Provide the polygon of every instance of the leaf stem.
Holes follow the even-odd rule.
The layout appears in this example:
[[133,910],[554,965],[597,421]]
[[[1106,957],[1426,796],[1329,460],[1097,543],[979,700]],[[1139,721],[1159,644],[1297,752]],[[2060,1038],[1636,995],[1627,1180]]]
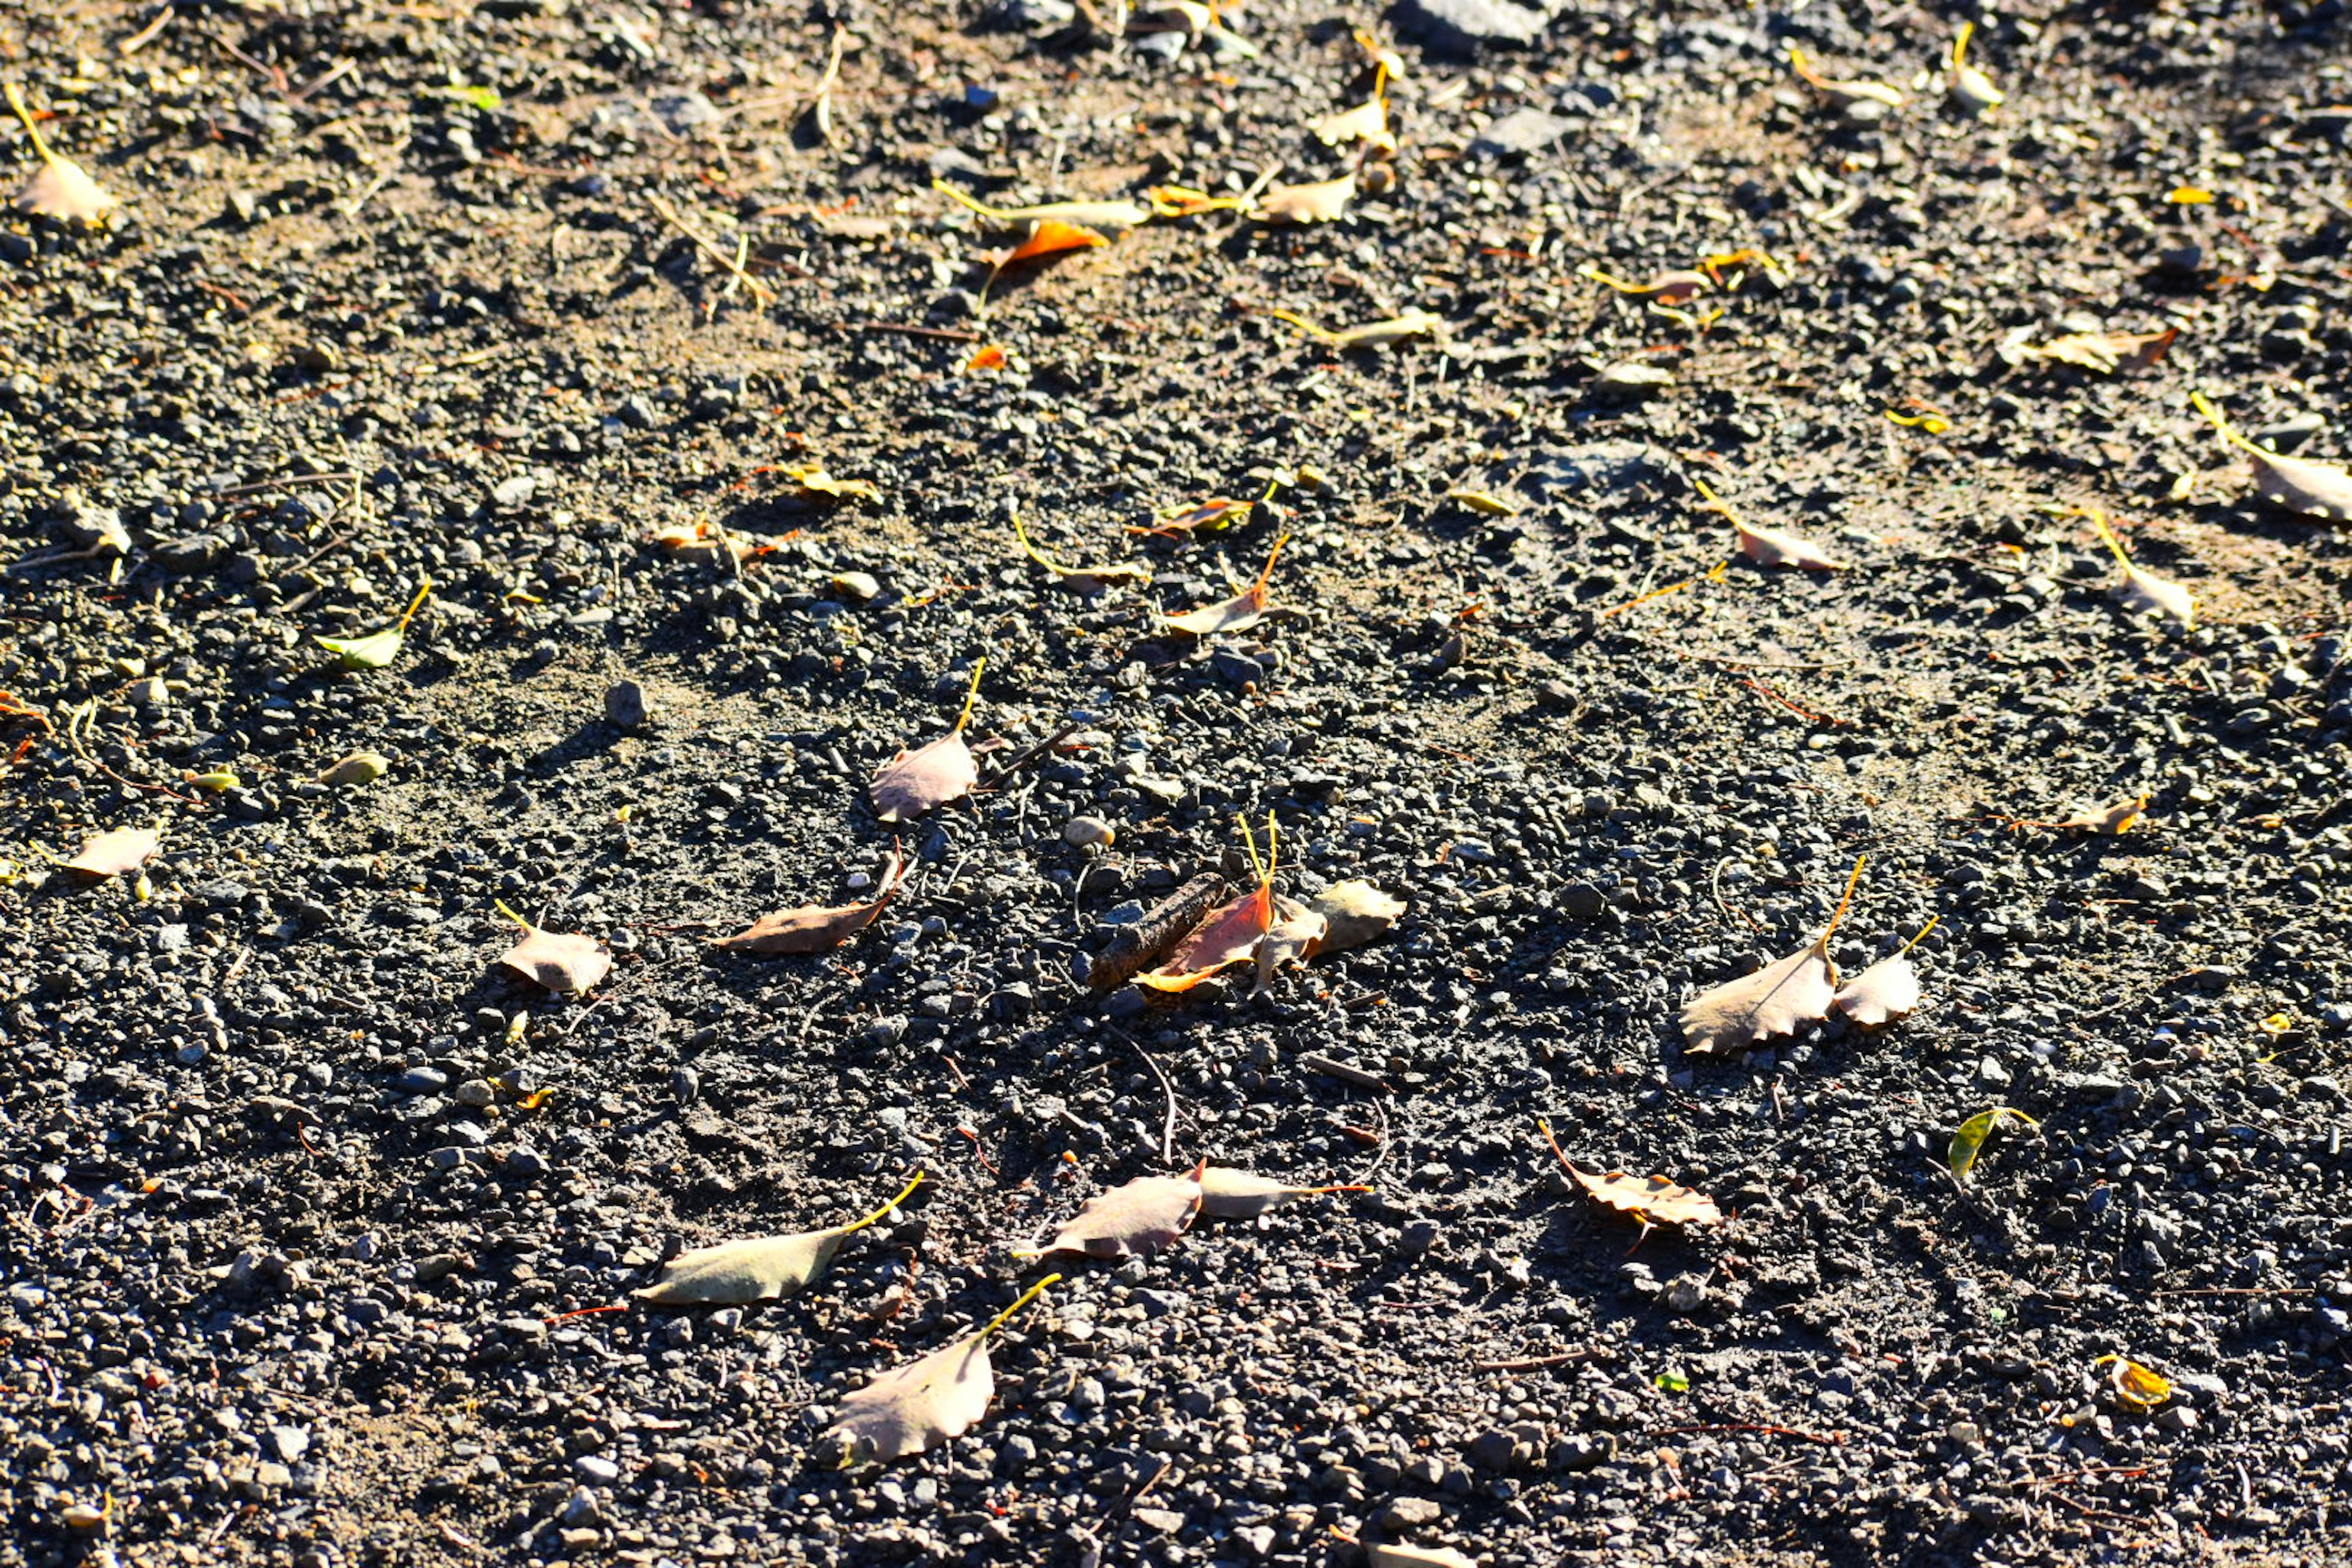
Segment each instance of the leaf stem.
[[5,85],[5,93],[8,103],[24,126],[37,153],[46,165],[54,167],[58,162],[58,156],[47,142],[29,111],[16,85],[12,82]]
[[1271,868],[1257,848],[1252,826],[1247,816],[1237,814],[1236,821],[1244,836],[1245,850],[1262,888],[1270,887],[1272,879]]
[[507,918],[513,921],[526,932],[531,932],[537,929],[527,920],[510,909],[501,900],[494,900],[494,907]]
[[1843,896],[1820,940],[1820,945],[1825,948],[1830,935],[1836,930],[1847,912],[1867,857],[1858,855]]
[[2201,391],[2191,391],[2190,397],[2191,405],[2211,424],[2226,443],[2249,451],[2258,451],[2254,445],[2240,434],[2221,411]]
[[1338,345],[1340,341],[1340,334],[1318,326],[1290,311],[1268,307],[1263,313],[1295,326],[1312,338],[1328,345]]
[[1276,560],[1291,536],[1286,532],[1277,537],[1255,583],[1253,586],[1252,593],[1263,600]]
[[872,1213],[850,1224],[837,1228],[834,1233],[837,1236],[845,1237],[874,1225],[890,1214],[921,1184],[925,1178],[925,1173],[919,1170],[909,1183],[895,1196]]
[[1062,1280],[1063,1275],[1056,1273],[1046,1276],[1035,1283],[1013,1302],[1000,1312],[972,1338],[975,1342],[984,1340],[1049,1287]]
[[415,595],[393,628],[395,633],[404,634],[406,628],[432,591],[434,585],[429,578],[425,581]]
[[1931,917],[1925,926],[1893,956],[1901,957],[1916,946],[1934,930],[1940,921],[1940,914]]
[[1950,67],[1956,72],[1964,68],[1965,56],[1974,31],[1974,21],[1964,21],[1960,26],[1950,53]]
[[1008,215],[1005,209],[992,207],[953,187],[943,179],[934,178],[933,188],[979,215],[995,221],[1008,221]]
[[1579,1173],[1576,1167],[1568,1160],[1556,1140],[1547,1119],[1538,1117],[1537,1121],[1539,1129],[1561,1166],[1572,1174]]
[[959,733],[964,730],[970,721],[976,700],[980,682],[987,662],[986,657],[982,656],[976,662],[966,700],[952,732]]
[[2098,536],[2105,544],[2127,574],[2135,571],[2132,562],[2110,527],[2104,512],[2097,509],[2091,509],[2089,513]]

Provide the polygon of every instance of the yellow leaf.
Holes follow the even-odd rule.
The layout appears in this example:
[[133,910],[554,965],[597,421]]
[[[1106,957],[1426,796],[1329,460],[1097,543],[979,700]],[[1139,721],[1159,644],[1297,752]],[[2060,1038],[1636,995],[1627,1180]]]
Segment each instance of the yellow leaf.
[[2038,1127],[2039,1123],[2023,1113],[2009,1107],[1997,1107],[1968,1119],[1956,1131],[1948,1152],[1948,1163],[1955,1180],[1965,1182],[1978,1158],[1984,1143],[2002,1119],[2011,1118],[2028,1127]]
[[2109,1384],[2118,1403],[2136,1410],[2153,1409],[2166,1403],[2173,1394],[2169,1381],[2151,1369],[2124,1356],[2110,1354],[2096,1358],[2094,1366],[2107,1366]]

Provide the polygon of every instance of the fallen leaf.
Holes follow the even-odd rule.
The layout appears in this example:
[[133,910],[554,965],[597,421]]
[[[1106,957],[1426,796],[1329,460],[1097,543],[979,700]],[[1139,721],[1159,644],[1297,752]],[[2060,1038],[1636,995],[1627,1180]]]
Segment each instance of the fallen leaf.
[[391,765],[390,759],[373,752],[362,751],[348,754],[318,775],[318,782],[333,786],[352,786],[369,784],[383,776]]
[[1974,30],[1974,22],[1964,22],[1959,28],[1950,53],[1949,61],[1952,74],[1948,95],[1969,113],[1981,115],[2000,105],[2007,98],[1980,69],[1965,64],[1965,56]]
[[1234,208],[1243,205],[1243,198],[1236,195],[1215,195],[1192,187],[1171,184],[1148,187],[1145,195],[1155,216],[1162,217],[1181,217]]
[[1938,916],[1930,918],[1918,932],[1896,952],[1869,965],[1850,980],[1833,997],[1832,1006],[1862,1029],[1877,1028],[1916,1010],[1922,994],[1916,968],[1908,962],[1907,953],[1924,941],[1941,921]]
[[26,129],[41,165],[13,199],[16,211],[59,223],[93,226],[100,225],[119,203],[77,163],[57,153],[45,138],[14,82],[5,88],[7,101]]
[[716,940],[711,945],[721,950],[765,955],[813,953],[836,947],[870,923],[889,902],[905,877],[905,862],[895,848],[874,900],[863,903],[832,907],[811,905],[763,916],[739,935]]
[[2185,630],[2193,626],[2194,597],[2184,585],[2158,576],[2136,565],[2126,552],[2103,513],[2095,510],[2091,513],[2097,534],[2115,556],[2123,574],[2112,595],[2134,614],[2157,613],[2176,619]]
[[1486,491],[1465,488],[1457,488],[1446,491],[1444,499],[1475,512],[1489,516],[1516,516],[1519,509],[1513,501]]
[[1133,12],[1129,16],[1126,30],[1129,37],[1139,37],[1158,33],[1182,33],[1195,42],[1217,21],[1215,9],[1197,0],[1161,0],[1159,4]]
[[889,1215],[925,1179],[919,1171],[902,1191],[876,1211],[845,1225],[820,1231],[744,1239],[684,1251],[666,1263],[661,1278],[632,1293],[636,1299],[657,1306],[740,1304],[777,1298],[803,1289],[825,1270],[844,1239]]
[[1394,153],[1398,143],[1389,127],[1384,99],[1377,94],[1361,104],[1309,121],[1308,127],[1313,134],[1327,146],[1339,146],[1360,141],[1383,153]]
[[1313,952],[1318,955],[1343,951],[1371,942],[1386,932],[1405,911],[1406,903],[1385,893],[1362,879],[1351,879],[1331,885],[1310,900],[1310,906],[1326,919],[1327,930]]
[[2087,831],[2102,837],[2118,837],[2129,829],[2143,815],[2152,797],[2143,795],[2123,799],[2104,807],[2095,808],[2055,822],[2035,825],[2056,828]]
[[1225,498],[1212,499],[1158,516],[1154,531],[1178,531],[1190,532],[1222,531],[1234,525],[1247,516],[1256,503]]
[[1639,1177],[1617,1171],[1597,1175],[1586,1173],[1570,1162],[1560,1149],[1547,1121],[1538,1119],[1538,1126],[1561,1165],[1594,1200],[1634,1216],[1645,1228],[1657,1224],[1712,1225],[1721,1222],[1722,1215],[1712,1199],[1662,1176]]
[[1012,512],[1012,522],[1020,548],[1031,560],[1081,592],[1093,592],[1123,581],[1147,584],[1152,580],[1149,567],[1138,563],[1119,563],[1084,567],[1066,565],[1039,552],[1028,536],[1017,506]]
[[1057,1273],[1040,1280],[978,1331],[905,1364],[881,1373],[843,1400],[840,1414],[824,1436],[842,1445],[842,1465],[890,1460],[928,1451],[966,1431],[984,1415],[995,1388],[987,1341],[1011,1317],[1062,1278]]
[[1907,416],[1888,408],[1884,415],[1890,422],[1905,427],[1920,429],[1931,436],[1942,435],[1950,429],[1950,421],[1933,412]]
[[149,828],[122,828],[93,834],[87,839],[73,858],[64,863],[64,868],[95,878],[110,878],[139,869],[160,847],[160,834]]
[[1900,107],[1906,100],[1904,93],[1887,84],[1867,79],[1827,79],[1808,67],[1800,47],[1792,42],[1790,47],[1790,65],[1799,77],[1836,104],[1864,100],[1879,103],[1889,108]]
[[2352,472],[2335,465],[2287,457],[2262,447],[2241,436],[2202,393],[2191,393],[2191,403],[2215,427],[2226,442],[2247,454],[2252,462],[2256,493],[2276,505],[2297,513],[2335,521],[2352,521]]
[[2012,1119],[2027,1127],[2038,1127],[2039,1123],[2023,1113],[2008,1107],[1996,1107],[1971,1117],[1961,1124],[1951,1141],[1948,1153],[1948,1164],[1956,1180],[1965,1182],[1978,1158],[1983,1145],[1997,1125],[2004,1119]]
[[1342,177],[1327,181],[1274,187],[1261,195],[1254,216],[1261,220],[1305,225],[1334,221],[1340,217],[1358,192],[1358,174],[1351,172]]
[[2118,1403],[2137,1411],[2155,1409],[2172,1398],[2172,1386],[2168,1380],[2151,1369],[2124,1356],[2110,1354],[2096,1358],[2093,1367],[2108,1366],[2108,1384]]
[[1201,1215],[1217,1219],[1253,1218],[1272,1209],[1306,1197],[1346,1192],[1369,1192],[1371,1187],[1355,1184],[1316,1186],[1296,1186],[1238,1169],[1208,1165],[1201,1171]]
[[985,344],[973,352],[960,368],[960,374],[966,375],[1003,369],[1007,363],[1007,354],[1002,347],[994,344]]
[[1367,1542],[1365,1548],[1369,1568],[1481,1568],[1480,1561],[1452,1548],[1417,1546],[1398,1542]]
[[1250,994],[1253,998],[1265,993],[1279,969],[1297,966],[1313,953],[1328,927],[1326,917],[1307,905],[1282,895],[1274,895],[1270,923],[1255,948],[1255,983]]
[[1288,310],[1268,309],[1264,313],[1296,326],[1314,339],[1341,352],[1384,347],[1417,339],[1440,335],[1445,324],[1443,318],[1417,307],[1391,318],[1337,331],[1326,330]]
[[1210,911],[1157,969],[1136,975],[1136,984],[1171,994],[1189,990],[1229,966],[1254,956],[1275,919],[1273,879],[1278,858],[1278,828],[1270,813],[1268,819],[1270,841],[1268,857],[1261,859],[1246,818],[1240,820],[1246,847],[1260,878],[1252,891]]
[[1711,280],[1705,273],[1693,269],[1675,269],[1658,273],[1646,282],[1636,282],[1608,272],[1594,262],[1589,262],[1578,269],[1579,275],[1601,283],[1617,292],[1648,299],[1657,303],[1671,305],[1685,302],[1711,287]]
[[881,498],[880,489],[869,479],[842,479],[832,475],[819,463],[787,467],[782,471],[786,479],[800,489],[804,495],[837,501],[878,501]]
[[1761,566],[1790,565],[1807,569],[1841,570],[1842,563],[1832,559],[1810,541],[1775,530],[1751,526],[1738,517],[1704,481],[1694,479],[1694,484],[1710,510],[1719,513],[1735,527],[1739,551]]
[[672,555],[715,553],[723,549],[730,552],[739,562],[754,553],[757,547],[709,520],[698,520],[691,522],[672,523],[655,528],[646,534],[646,541]]
[[1171,628],[1200,637],[1246,629],[1261,621],[1268,605],[1268,584],[1272,568],[1289,535],[1277,537],[1258,578],[1249,588],[1226,600],[1181,615],[1163,617],[1163,623]]
[[1043,219],[1033,222],[1029,235],[1018,245],[992,258],[992,271],[999,273],[1010,267],[1070,251],[1108,246],[1109,239],[1096,229],[1057,219]]
[[1183,1177],[1150,1176],[1137,1178],[1091,1198],[1040,1247],[1017,1251],[1016,1256],[1033,1258],[1062,1251],[1077,1252],[1097,1259],[1115,1260],[1151,1254],[1170,1247],[1186,1232],[1203,1202],[1202,1166]]
[[1129,229],[1147,223],[1153,215],[1148,208],[1126,200],[1057,202],[1014,208],[997,207],[982,203],[940,180],[933,181],[934,188],[983,216],[1003,223],[1054,221],[1096,229]]
[[1801,1025],[1825,1018],[1837,989],[1837,971],[1828,952],[1828,941],[1846,911],[1864,863],[1859,857],[1844,894],[1827,925],[1811,944],[1749,974],[1709,989],[1688,1003],[1679,1017],[1689,1054],[1706,1054],[1746,1048],[1765,1040],[1791,1033]]
[[2135,368],[2146,368],[2157,363],[2179,334],[2177,327],[2157,333],[2108,333],[2083,332],[2066,333],[2039,345],[2019,339],[2010,345],[2019,360],[2035,360],[2067,363],[2099,374],[2110,374],[2127,364]]
[[394,626],[376,633],[354,638],[315,637],[320,646],[336,654],[342,666],[349,668],[380,668],[387,667],[397,658],[404,645],[405,629],[429,595],[433,585],[428,579],[422,586]]
[[611,969],[612,954],[603,942],[581,933],[556,933],[537,928],[500,902],[495,907],[521,928],[524,936],[499,957],[499,963],[549,990],[562,994],[575,994],[586,991],[600,982]]
[[976,663],[966,701],[953,729],[946,735],[911,752],[902,750],[877,773],[870,787],[870,798],[880,822],[892,823],[907,820],[968,794],[978,783],[977,765],[962,735],[969,721],[986,660],[983,657]]

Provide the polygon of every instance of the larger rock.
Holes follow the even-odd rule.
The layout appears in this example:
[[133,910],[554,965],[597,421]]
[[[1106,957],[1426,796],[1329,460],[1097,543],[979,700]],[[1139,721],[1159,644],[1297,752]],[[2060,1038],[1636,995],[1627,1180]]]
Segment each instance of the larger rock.
[[1541,13],[1502,0],[1399,0],[1392,13],[1397,32],[1435,53],[1463,56],[1474,54],[1481,46],[1525,46],[1538,37],[1545,22]]

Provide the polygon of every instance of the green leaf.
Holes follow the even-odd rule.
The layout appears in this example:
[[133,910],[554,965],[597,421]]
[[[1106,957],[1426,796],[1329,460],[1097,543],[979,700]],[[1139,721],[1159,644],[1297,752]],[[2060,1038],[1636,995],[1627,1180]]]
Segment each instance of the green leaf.
[[470,84],[436,87],[425,89],[427,95],[447,99],[466,103],[483,112],[495,112],[502,107],[502,96],[495,87]]
[[1657,1374],[1654,1381],[1656,1387],[1663,1391],[1675,1394],[1687,1393],[1690,1380],[1685,1373],[1676,1370],[1670,1370]]
[[404,633],[397,627],[362,637],[351,638],[320,637],[315,639],[320,646],[336,654],[344,668],[368,669],[386,668],[396,658],[404,644]]
[[1952,1139],[1948,1156],[1949,1167],[1956,1180],[1965,1182],[1987,1140],[2003,1117],[2011,1118],[2028,1127],[2038,1127],[2039,1123],[2023,1113],[2009,1107],[1996,1107],[1973,1116],[1962,1123]]

